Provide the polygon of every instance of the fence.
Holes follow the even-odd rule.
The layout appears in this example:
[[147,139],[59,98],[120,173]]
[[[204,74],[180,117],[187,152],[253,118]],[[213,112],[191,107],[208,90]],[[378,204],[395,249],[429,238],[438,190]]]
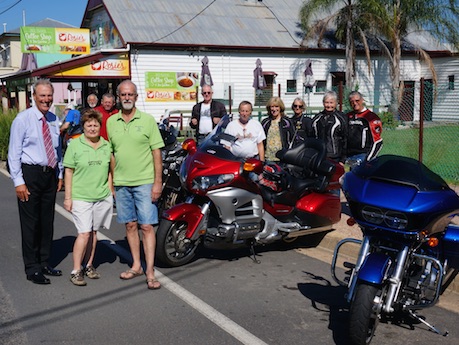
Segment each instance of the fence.
[[[395,154],[414,158],[419,160],[449,183],[455,185],[459,185],[459,157],[458,153],[459,143],[459,114],[458,110],[459,100],[459,90],[454,90],[454,84],[441,85],[435,86],[428,80],[421,80],[420,83],[408,84],[403,93],[403,100],[395,117],[387,113],[379,113],[384,122],[383,135],[384,144],[381,154]],[[396,120],[391,122],[391,118]]]

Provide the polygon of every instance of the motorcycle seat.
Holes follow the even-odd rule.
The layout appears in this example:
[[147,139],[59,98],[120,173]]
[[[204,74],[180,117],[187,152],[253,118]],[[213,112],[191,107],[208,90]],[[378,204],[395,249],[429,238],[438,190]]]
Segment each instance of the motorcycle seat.
[[330,177],[335,172],[335,165],[326,159],[326,148],[325,144],[322,140],[313,138],[306,138],[303,143],[293,148],[280,150],[276,155],[282,163],[293,165],[302,168],[304,171],[306,176],[315,174]]

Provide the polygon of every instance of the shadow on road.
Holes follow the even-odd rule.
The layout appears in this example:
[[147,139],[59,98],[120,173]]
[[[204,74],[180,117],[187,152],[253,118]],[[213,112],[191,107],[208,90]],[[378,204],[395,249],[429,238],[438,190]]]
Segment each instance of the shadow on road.
[[344,297],[347,289],[341,286],[332,286],[330,282],[322,277],[314,275],[313,273],[308,272],[304,272],[310,279],[318,282],[308,283],[299,283],[298,286],[299,291],[307,298],[311,301],[312,307],[318,311],[329,314],[329,324],[328,328],[332,331],[335,344],[342,345],[348,344],[348,321],[349,315],[348,305]]

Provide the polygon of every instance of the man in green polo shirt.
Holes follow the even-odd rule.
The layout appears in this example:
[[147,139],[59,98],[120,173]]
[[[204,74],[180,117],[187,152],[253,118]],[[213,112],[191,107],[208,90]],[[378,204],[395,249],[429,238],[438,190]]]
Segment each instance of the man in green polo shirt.
[[[148,289],[158,289],[162,286],[156,279],[154,273],[154,259],[156,242],[154,225],[158,223],[158,211],[155,203],[161,195],[162,187],[162,159],[160,150],[164,145],[161,135],[154,117],[137,109],[135,105],[138,96],[136,85],[128,79],[118,84],[117,93],[122,107],[118,114],[112,115],[107,122],[107,130],[113,153],[111,165],[115,190],[117,213],[117,222],[125,224],[127,238],[133,259],[132,267],[121,274],[120,278],[124,280],[132,279],[145,273]],[[144,255],[145,253],[146,269],[144,273],[141,265],[140,254],[140,239],[138,231],[139,224],[142,232]]]

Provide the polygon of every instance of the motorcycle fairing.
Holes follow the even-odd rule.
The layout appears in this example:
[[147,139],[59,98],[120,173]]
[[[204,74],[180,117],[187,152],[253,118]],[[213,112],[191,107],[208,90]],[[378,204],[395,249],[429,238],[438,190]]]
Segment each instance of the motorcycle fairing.
[[385,254],[379,253],[370,253],[365,259],[362,265],[359,270],[358,275],[358,279],[376,285],[380,285],[385,281],[386,275],[391,263],[391,258]]
[[182,221],[187,222],[188,226],[186,234],[186,238],[192,238],[198,228],[199,225],[204,216],[199,206],[194,204],[182,203],[175,206],[163,212],[162,217],[167,220],[174,222],[178,221]]
[[459,226],[451,224],[446,229],[443,239],[444,251],[445,257],[448,261],[449,266],[456,269],[459,269]]

